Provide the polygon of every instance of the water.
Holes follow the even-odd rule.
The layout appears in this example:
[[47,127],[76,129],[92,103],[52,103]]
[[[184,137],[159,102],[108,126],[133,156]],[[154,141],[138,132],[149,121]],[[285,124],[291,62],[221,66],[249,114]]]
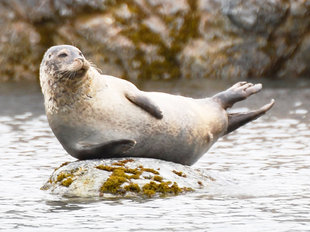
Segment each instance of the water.
[[[265,116],[222,139],[201,159],[192,168],[205,169],[215,180],[205,190],[175,197],[146,200],[121,199],[117,200],[87,199],[70,199],[48,194],[40,189],[55,167],[59,166],[62,162],[75,160],[66,154],[53,135],[47,123],[44,113],[42,97],[37,83],[7,84],[0,84],[0,231],[90,231],[206,231],[210,232],[243,231],[292,231],[310,231],[310,181],[310,81],[276,83],[264,81],[266,87],[263,92],[241,104],[235,106],[240,110],[258,107],[268,102],[273,97],[277,101],[273,110]],[[139,85],[144,89],[152,90],[156,89],[175,93],[198,97],[215,93],[228,87],[231,83],[201,80],[188,82],[168,83],[148,82]]]

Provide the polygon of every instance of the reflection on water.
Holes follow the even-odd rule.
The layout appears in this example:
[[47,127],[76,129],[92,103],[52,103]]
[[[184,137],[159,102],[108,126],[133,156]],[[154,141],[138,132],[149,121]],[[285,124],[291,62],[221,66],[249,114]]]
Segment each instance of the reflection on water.
[[[52,134],[48,126],[44,113],[42,99],[38,86],[34,84],[0,84],[0,147],[1,151],[0,194],[0,228],[7,230],[35,231],[33,230],[48,231],[96,230],[105,231],[259,231],[309,231],[310,225],[309,210],[310,190],[309,186],[310,174],[310,101],[310,82],[303,82],[298,85],[286,87],[284,83],[268,88],[258,95],[236,106],[241,110],[258,107],[268,102],[270,98],[275,98],[277,102],[273,110],[266,116],[242,128],[217,142],[211,150],[192,167],[204,169],[217,180],[204,190],[172,198],[145,200],[132,200],[68,199],[48,194],[39,190],[54,168],[66,161],[75,160],[67,155]],[[158,84],[153,82],[147,83],[142,87],[149,90],[157,89],[199,97],[219,91],[227,87],[231,83],[206,81],[195,82]],[[275,85],[266,82],[265,86]]]

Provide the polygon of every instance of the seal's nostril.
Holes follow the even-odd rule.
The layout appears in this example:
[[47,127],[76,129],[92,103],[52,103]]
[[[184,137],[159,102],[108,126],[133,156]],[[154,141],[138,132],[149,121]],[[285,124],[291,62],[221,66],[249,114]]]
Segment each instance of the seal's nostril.
[[75,58],[76,61],[82,61],[80,62],[84,63],[84,58],[80,57],[79,58]]

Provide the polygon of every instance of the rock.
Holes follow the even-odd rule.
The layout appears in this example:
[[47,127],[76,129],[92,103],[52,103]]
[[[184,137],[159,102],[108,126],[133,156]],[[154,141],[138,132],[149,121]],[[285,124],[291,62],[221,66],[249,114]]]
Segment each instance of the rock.
[[3,7],[4,2],[0,2],[0,73],[0,80],[12,80],[28,79],[32,80],[35,79],[35,74],[38,69],[39,61],[38,57],[42,54],[42,48],[40,45],[40,36],[35,27],[31,24],[22,20],[16,20],[17,16],[14,12]]
[[310,61],[310,33],[309,31],[306,35],[305,33],[304,39],[300,41],[298,48],[292,49],[291,53],[293,53],[292,57],[291,57],[289,62],[284,63],[283,66],[280,71],[279,74],[280,77],[284,77],[288,75],[294,77],[302,76],[304,77],[309,75],[310,71],[310,65],[309,67]]
[[190,167],[170,162],[159,160],[143,158],[136,158],[132,159],[117,159],[95,160],[78,161],[69,163],[65,163],[55,170],[47,182],[41,189],[49,191],[54,194],[70,197],[101,197],[105,198],[122,197],[146,197],[171,196],[193,191],[200,189],[209,184],[214,179],[208,176],[201,171],[195,170]]
[[306,76],[310,74],[310,65],[307,59],[310,29],[310,2],[306,0],[195,0],[95,0],[90,1],[82,0],[77,1],[59,0],[42,1],[36,0],[16,1],[2,0],[0,4],[0,63],[0,79],[34,79],[37,75],[40,61],[45,50],[53,44],[73,44],[81,48],[85,55],[105,73],[132,80],[143,79],[201,78],[242,79],[252,77],[263,77],[280,78]]

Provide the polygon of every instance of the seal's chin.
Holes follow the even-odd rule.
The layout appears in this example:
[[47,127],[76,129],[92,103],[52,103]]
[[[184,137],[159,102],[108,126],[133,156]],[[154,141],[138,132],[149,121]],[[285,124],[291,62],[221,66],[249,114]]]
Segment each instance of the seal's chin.
[[75,79],[76,78],[80,78],[84,76],[88,69],[87,67],[87,69],[83,67],[79,70],[74,72],[73,78]]

